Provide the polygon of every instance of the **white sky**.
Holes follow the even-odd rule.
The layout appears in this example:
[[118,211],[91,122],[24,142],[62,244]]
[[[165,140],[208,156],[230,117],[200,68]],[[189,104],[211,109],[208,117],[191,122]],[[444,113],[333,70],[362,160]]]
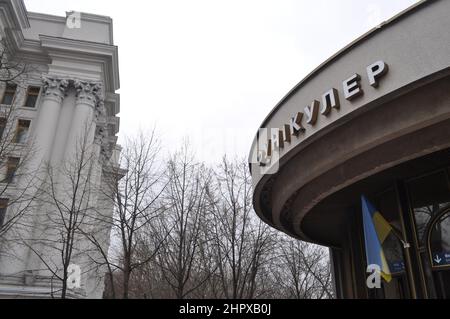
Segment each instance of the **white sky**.
[[144,129],[156,126],[167,152],[177,148],[184,136],[188,136],[196,151],[198,157],[209,162],[217,162],[225,152],[231,156],[246,157],[255,133],[264,118],[280,99],[309,72],[338,50],[373,27],[411,5],[418,0],[271,0],[145,0],[114,1],[110,0],[25,0],[27,10],[65,16],[65,12],[73,10],[111,16],[114,21],[114,41],[119,47],[119,61],[121,85],[121,120],[120,137],[134,134],[139,128]]

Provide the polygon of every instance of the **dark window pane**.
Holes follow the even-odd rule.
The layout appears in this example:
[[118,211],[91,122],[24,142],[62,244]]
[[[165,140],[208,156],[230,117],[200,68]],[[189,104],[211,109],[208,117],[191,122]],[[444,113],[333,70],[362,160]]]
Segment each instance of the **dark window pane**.
[[378,211],[393,228],[395,232],[388,235],[382,245],[391,273],[396,274],[400,274],[404,272],[404,265],[403,246],[400,240],[401,230],[402,230],[399,213],[399,208],[395,191],[394,189],[390,189],[375,197],[375,204]]
[[425,280],[428,292],[430,298],[434,299],[437,298],[437,294],[434,281],[432,269],[430,262],[429,256],[427,252],[425,252],[420,254],[420,257],[422,261],[423,269],[426,280]]
[[17,85],[9,84],[6,87],[2,100],[1,104],[8,105],[12,105],[16,91],[17,87]]
[[450,265],[450,212],[440,218],[438,222],[434,223],[431,232],[430,244],[431,254],[435,266]]
[[406,272],[405,273],[404,250],[403,245],[400,239],[402,235],[402,231],[399,208],[396,192],[394,188],[389,188],[389,189],[372,197],[373,203],[376,209],[391,226],[394,230],[389,233],[383,242],[382,245],[383,250],[392,275],[392,279],[389,283],[382,280],[382,289],[370,289],[371,298],[382,299],[388,299],[409,298],[410,296]]
[[19,120],[18,123],[17,129],[14,142],[17,143],[25,143],[28,136],[28,133],[31,121],[27,120]]
[[4,131],[6,127],[6,119],[4,118],[0,118],[0,139],[3,135]]
[[443,207],[450,203],[450,191],[445,171],[442,171],[415,179],[407,183],[416,226],[416,230],[420,245],[424,245],[424,236],[427,225],[431,218]]
[[6,212],[8,204],[8,200],[4,199],[0,199],[0,225],[1,227],[4,223],[6,215]]
[[15,177],[17,169],[20,159],[18,158],[13,157],[9,157],[8,159],[7,166],[7,171],[6,178],[5,182],[10,183],[14,183],[15,181]]
[[25,106],[27,107],[31,107],[31,108],[35,107],[38,96],[32,95],[28,95],[26,101]]
[[435,271],[434,274],[434,280],[436,287],[436,288],[438,295],[437,297],[441,299],[450,299],[450,271],[446,270],[442,270],[444,271]]
[[4,95],[3,99],[2,104],[7,105],[12,105],[13,99],[14,99],[14,95],[10,94],[8,94],[8,93]]
[[36,103],[39,95],[40,89],[39,87],[29,87],[27,92],[27,96],[25,104],[26,107],[30,107],[32,108],[36,106]]

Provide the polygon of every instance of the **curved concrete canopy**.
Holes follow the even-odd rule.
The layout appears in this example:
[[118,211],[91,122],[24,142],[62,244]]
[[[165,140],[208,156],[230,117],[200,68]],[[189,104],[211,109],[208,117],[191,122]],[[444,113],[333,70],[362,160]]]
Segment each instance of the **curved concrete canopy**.
[[[415,158],[450,147],[450,34],[446,30],[450,30],[450,1],[436,0],[420,2],[354,42],[324,63],[291,91],[283,99],[267,117],[260,127],[267,129],[268,138],[260,134],[261,138],[253,143],[249,159],[254,188],[254,207],[259,216],[275,227],[299,238],[332,245],[335,240],[321,237],[320,228],[314,226],[314,210],[327,198],[346,187],[380,172]],[[271,153],[271,158],[264,158],[264,153]],[[305,233],[305,226],[311,232]]]

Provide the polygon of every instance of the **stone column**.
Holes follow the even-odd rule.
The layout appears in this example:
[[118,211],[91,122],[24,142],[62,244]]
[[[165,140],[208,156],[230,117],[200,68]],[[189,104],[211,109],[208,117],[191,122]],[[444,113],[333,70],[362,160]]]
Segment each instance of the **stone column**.
[[66,161],[70,161],[74,159],[83,143],[90,147],[94,142],[95,129],[96,125],[94,115],[96,106],[102,98],[101,93],[102,88],[100,83],[84,81],[78,81],[78,80],[73,83],[77,92],[75,105],[75,109],[73,114],[71,127],[68,136],[64,158]]
[[[76,164],[82,151],[86,152],[85,160],[92,160],[92,163],[87,163],[86,170],[82,172],[81,184],[85,182],[90,183],[90,189],[91,193],[88,199],[91,204],[85,206],[90,207],[96,202],[99,180],[101,169],[98,164],[100,148],[95,137],[98,111],[103,105],[102,88],[100,83],[84,81],[74,81],[74,86],[77,93],[75,103],[70,129],[67,137],[63,162],[67,165]],[[82,289],[87,289],[87,281],[90,276],[86,271],[91,267],[89,258],[85,253],[73,258],[72,263],[79,265],[82,271],[81,283]],[[94,219],[95,209],[88,212],[85,218],[84,230],[89,231],[95,224]],[[74,249],[77,251],[89,251],[89,243],[84,237],[76,241]],[[88,167],[91,167],[90,176],[89,180],[83,179],[88,173]],[[62,179],[67,178],[67,176],[62,176]],[[64,181],[60,184],[67,185]]]
[[[67,79],[62,79],[48,76],[43,78],[44,84],[42,102],[39,107],[38,115],[33,126],[33,155],[26,164],[27,169],[30,173],[23,179],[32,178],[36,178],[33,184],[36,189],[30,189],[29,192],[35,192],[40,185],[39,182],[46,178],[46,165],[50,159],[54,143],[56,128],[57,128],[62,105],[69,82]],[[44,231],[45,226],[43,224],[44,218],[42,214],[45,209],[45,205],[36,210],[33,215],[33,231],[29,234],[30,238],[40,238]],[[26,259],[25,270],[34,270],[39,269],[41,262],[34,252],[28,249]],[[41,249],[42,245],[38,243],[36,249]],[[28,181],[22,180],[26,185]]]
[[34,151],[33,161],[37,167],[42,164],[47,163],[50,159],[51,154],[55,137],[55,133],[57,127],[62,104],[69,82],[67,79],[60,79],[48,77],[43,78],[44,84],[44,90],[42,103],[41,103],[37,120],[34,125],[34,132],[33,136],[34,140]]
[[58,167],[61,163],[63,159],[66,148],[67,140],[71,126],[74,112],[75,108],[76,97],[76,93],[75,88],[71,85],[67,91],[66,96],[63,102],[58,122],[54,144],[51,159],[51,163],[52,167]]

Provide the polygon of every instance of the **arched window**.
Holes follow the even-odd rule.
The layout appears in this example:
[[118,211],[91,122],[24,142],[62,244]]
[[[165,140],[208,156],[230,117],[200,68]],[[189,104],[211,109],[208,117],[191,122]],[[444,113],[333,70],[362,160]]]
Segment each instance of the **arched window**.
[[430,260],[433,268],[450,268],[450,205],[440,210],[433,220],[431,220],[427,230],[427,246]]
[[439,298],[450,299],[450,205],[446,205],[437,212],[435,216],[431,219],[426,231],[426,248],[429,260],[429,264],[431,265],[432,277],[434,284],[436,296]]

